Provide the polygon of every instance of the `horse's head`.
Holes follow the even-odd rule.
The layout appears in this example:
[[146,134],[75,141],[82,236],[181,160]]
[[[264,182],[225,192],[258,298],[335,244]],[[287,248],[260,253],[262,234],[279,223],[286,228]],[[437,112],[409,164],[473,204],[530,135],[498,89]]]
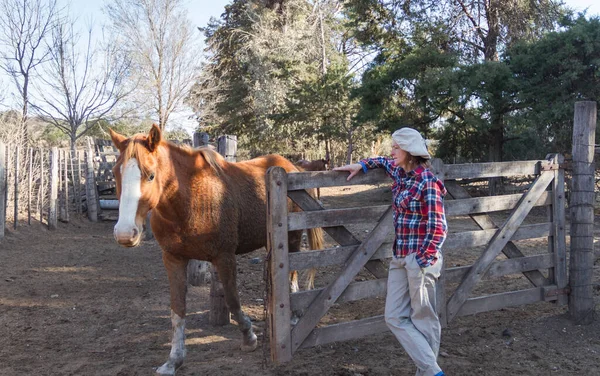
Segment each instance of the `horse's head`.
[[117,223],[114,228],[114,236],[116,241],[123,246],[132,247],[137,246],[140,242],[142,234],[144,221],[148,211],[152,209],[158,204],[160,193],[158,162],[157,150],[161,140],[161,131],[158,126],[153,125],[148,135],[139,134],[128,138],[112,130],[110,132],[113,143],[120,150],[120,155],[113,169],[116,185],[116,191],[119,202],[119,215]]

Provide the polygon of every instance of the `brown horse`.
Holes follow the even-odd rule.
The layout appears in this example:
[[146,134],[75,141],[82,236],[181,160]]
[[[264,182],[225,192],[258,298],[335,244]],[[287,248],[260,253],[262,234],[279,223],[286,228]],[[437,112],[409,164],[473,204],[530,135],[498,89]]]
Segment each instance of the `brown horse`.
[[306,160],[300,160],[295,164],[298,166],[302,168],[303,170],[308,171],[324,171],[328,170],[329,164],[329,159],[319,159],[317,160],[308,161]]
[[[300,169],[302,171],[325,171],[329,169],[329,165],[330,161],[328,157],[327,159],[311,160],[313,161],[304,160],[300,160],[295,163]],[[316,197],[320,200],[320,188],[316,188]]]
[[[186,276],[188,260],[193,259],[209,261],[216,267],[224,288],[226,303],[242,333],[242,351],[253,351],[257,346],[257,339],[249,319],[241,310],[236,281],[236,254],[246,253],[265,246],[267,241],[266,224],[266,200],[265,173],[270,166],[281,166],[288,172],[299,171],[293,164],[281,156],[270,155],[239,163],[229,163],[217,153],[208,149],[195,150],[182,148],[162,140],[160,129],[154,124],[148,135],[137,134],[129,139],[111,130],[111,137],[120,154],[113,171],[115,177],[119,201],[119,218],[114,230],[114,237],[119,244],[128,247],[137,246],[140,242],[144,220],[148,211],[152,210],[151,227],[155,237],[161,247],[169,282],[172,331],[171,351],[168,360],[156,372],[161,375],[174,375],[185,359]],[[322,249],[322,229],[309,230],[309,244],[312,249]],[[289,248],[292,253],[300,249],[301,231],[289,232]],[[301,210],[290,201],[290,210],[295,211]]]

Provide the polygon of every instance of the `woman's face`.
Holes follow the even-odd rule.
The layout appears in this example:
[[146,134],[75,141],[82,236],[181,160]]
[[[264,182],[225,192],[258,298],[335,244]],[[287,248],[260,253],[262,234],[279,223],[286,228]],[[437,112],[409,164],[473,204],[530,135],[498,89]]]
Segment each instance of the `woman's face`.
[[409,159],[409,153],[400,148],[400,146],[394,141],[393,140],[392,145],[391,155],[394,161],[395,165],[404,168],[408,165]]

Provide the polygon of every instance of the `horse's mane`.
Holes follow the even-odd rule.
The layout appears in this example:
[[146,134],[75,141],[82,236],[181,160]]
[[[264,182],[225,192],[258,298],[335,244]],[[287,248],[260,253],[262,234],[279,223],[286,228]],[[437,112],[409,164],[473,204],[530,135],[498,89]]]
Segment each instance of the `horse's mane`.
[[[187,145],[181,146],[166,140],[161,140],[161,144],[163,144],[170,147],[170,149],[178,152],[186,156],[194,156],[198,153],[202,155],[211,168],[219,175],[222,174],[223,170],[220,163],[224,158],[218,153],[206,147],[202,147],[198,149],[194,149]],[[129,159],[135,158],[139,161],[140,160],[139,155],[140,153],[139,148],[140,146],[145,148],[145,140],[138,136],[144,136],[140,133],[131,137],[126,148],[122,153],[123,157],[122,165],[126,165]],[[145,168],[138,163],[143,174],[147,174],[148,172]]]
[[188,147],[190,153],[194,153],[196,152],[201,154],[205,159],[211,168],[219,175],[223,172],[221,164],[219,162],[224,159],[220,154],[215,151],[210,149],[207,147],[202,147],[198,149],[192,149]]

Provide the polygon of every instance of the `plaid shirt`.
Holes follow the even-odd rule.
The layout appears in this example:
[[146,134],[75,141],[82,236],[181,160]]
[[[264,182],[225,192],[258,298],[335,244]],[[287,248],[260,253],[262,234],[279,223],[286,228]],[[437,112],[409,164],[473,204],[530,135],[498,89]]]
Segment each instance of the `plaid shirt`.
[[359,162],[362,166],[365,174],[369,168],[385,168],[387,175],[393,179],[392,189],[393,197],[393,215],[396,237],[393,250],[394,257],[405,257],[412,253],[416,253],[416,260],[421,267],[432,266],[437,260],[437,252],[441,252],[441,247],[446,237],[447,231],[447,225],[443,203],[443,199],[447,192],[443,184],[430,170],[420,166],[414,170],[406,173],[403,168],[395,166],[394,160],[382,157],[364,159]]

